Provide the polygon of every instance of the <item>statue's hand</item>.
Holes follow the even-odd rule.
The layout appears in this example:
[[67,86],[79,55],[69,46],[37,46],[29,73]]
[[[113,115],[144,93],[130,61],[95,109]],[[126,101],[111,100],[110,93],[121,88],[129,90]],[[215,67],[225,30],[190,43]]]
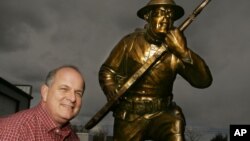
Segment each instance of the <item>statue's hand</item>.
[[108,101],[112,100],[117,94],[117,90],[115,86],[109,86],[107,89],[106,87],[105,94]]
[[168,48],[170,51],[171,52],[177,56],[177,57],[181,58],[185,58],[188,54],[188,50],[185,36],[183,34],[177,27],[176,29],[170,30],[167,35],[166,34],[165,40],[168,46]]

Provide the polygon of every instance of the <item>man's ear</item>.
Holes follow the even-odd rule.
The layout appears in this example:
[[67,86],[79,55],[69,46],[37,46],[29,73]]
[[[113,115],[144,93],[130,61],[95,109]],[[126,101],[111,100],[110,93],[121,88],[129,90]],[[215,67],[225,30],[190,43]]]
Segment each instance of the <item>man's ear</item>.
[[47,85],[43,84],[41,87],[41,91],[40,89],[41,93],[41,94],[43,102],[46,102],[47,100],[48,93],[48,89],[49,89]]

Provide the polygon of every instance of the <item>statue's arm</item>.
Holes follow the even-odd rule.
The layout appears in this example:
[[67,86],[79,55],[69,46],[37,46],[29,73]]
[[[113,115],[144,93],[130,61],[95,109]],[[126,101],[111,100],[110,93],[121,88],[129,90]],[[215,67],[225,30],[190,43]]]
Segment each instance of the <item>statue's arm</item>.
[[177,29],[170,30],[165,39],[168,46],[167,47],[170,52],[176,56],[177,60],[177,70],[180,75],[184,78],[193,86],[199,88],[205,88],[211,85],[212,81],[212,76],[210,71],[206,63],[205,62],[202,58],[187,47],[187,43],[186,38],[183,33],[179,29],[175,28]]
[[[209,87],[212,83],[212,76],[210,71],[209,68],[204,60],[198,55],[189,49],[189,55],[188,59],[180,59],[179,64],[178,73],[185,79],[193,86],[199,88],[204,88]],[[186,61],[187,60],[189,61]]]
[[123,40],[121,40],[115,47],[110,54],[107,59],[101,67],[99,73],[99,82],[102,89],[108,100],[110,100],[116,95],[118,86],[119,76],[120,76],[119,73],[120,67],[125,55],[125,44]]

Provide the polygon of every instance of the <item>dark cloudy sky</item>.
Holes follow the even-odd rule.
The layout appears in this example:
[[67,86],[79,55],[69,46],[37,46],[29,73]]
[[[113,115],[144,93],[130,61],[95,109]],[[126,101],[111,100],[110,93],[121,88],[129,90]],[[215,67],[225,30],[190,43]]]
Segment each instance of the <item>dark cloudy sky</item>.
[[[102,92],[98,83],[98,73],[100,66],[114,46],[123,36],[131,32],[137,27],[143,27],[145,22],[136,16],[137,10],[145,5],[149,1],[145,0],[65,0],[0,0],[0,76],[14,84],[28,84],[33,85],[33,96],[32,105],[37,104],[40,98],[39,91],[41,85],[48,71],[53,68],[65,64],[73,64],[78,66],[85,75],[87,87],[85,94],[83,108],[81,112],[74,122],[78,124],[83,124],[101,108],[105,104],[106,100]],[[250,59],[250,25],[249,10],[250,1],[244,0],[212,0],[211,2],[190,26],[185,32],[188,42],[189,47],[205,59],[211,70],[214,80],[212,86],[206,89],[196,89],[192,87],[180,77],[177,78],[174,88],[175,101],[183,108],[186,118],[188,126],[203,129],[228,129],[230,124],[250,124],[250,67],[249,63]],[[186,12],[183,18],[178,21],[176,25],[185,19],[201,1],[199,0],[176,0],[176,3],[182,6]],[[100,124],[105,125],[112,125],[112,117],[110,113]]]

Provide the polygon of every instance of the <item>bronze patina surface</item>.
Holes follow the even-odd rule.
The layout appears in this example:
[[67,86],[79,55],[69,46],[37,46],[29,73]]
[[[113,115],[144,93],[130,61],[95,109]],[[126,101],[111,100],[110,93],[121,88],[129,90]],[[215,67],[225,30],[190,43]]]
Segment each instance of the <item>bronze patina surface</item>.
[[[179,28],[174,27],[174,22],[183,16],[184,12],[183,8],[175,4],[174,0],[151,0],[148,4],[139,10],[137,14],[140,18],[144,19],[147,23],[142,29],[138,29],[124,37],[119,41],[101,67],[99,73],[99,78],[100,84],[109,102],[116,98],[119,91],[142,67],[145,63],[153,57],[156,52],[161,51],[160,57],[157,57],[153,64],[148,66],[140,77],[135,78],[132,85],[126,90],[112,108],[113,114],[115,118],[114,131],[114,141],[141,141],[146,139],[150,139],[156,141],[184,141],[185,119],[181,109],[173,100],[173,95],[172,91],[174,82],[177,75],[181,76],[194,87],[199,88],[206,88],[212,84],[212,76],[208,67],[204,60],[197,54],[188,47],[185,35],[182,33],[185,28],[188,21]],[[193,21],[192,16],[189,21]]]

